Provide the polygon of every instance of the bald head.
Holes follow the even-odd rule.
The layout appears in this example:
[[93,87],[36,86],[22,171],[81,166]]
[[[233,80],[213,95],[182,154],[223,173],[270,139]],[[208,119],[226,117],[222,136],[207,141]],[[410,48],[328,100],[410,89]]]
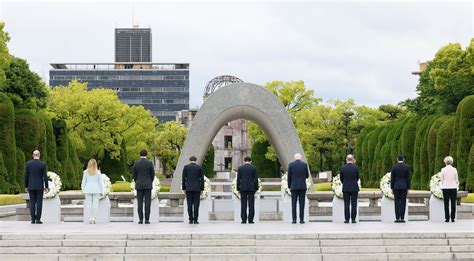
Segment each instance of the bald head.
[[294,159],[297,160],[301,160],[302,159],[302,155],[300,153],[296,153],[294,156]]
[[355,161],[354,156],[351,154],[350,154],[346,156],[346,163],[354,163]]
[[39,150],[35,150],[33,153],[33,158],[35,159],[39,159],[40,157],[40,151]]

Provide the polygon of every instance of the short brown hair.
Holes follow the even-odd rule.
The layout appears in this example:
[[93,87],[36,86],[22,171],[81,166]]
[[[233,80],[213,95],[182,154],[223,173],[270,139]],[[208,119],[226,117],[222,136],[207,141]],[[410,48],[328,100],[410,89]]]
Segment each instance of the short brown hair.
[[144,149],[140,151],[140,156],[142,157],[146,157],[147,155],[147,151],[148,150]]
[[194,156],[192,156],[188,159],[191,161],[197,161],[197,158]]

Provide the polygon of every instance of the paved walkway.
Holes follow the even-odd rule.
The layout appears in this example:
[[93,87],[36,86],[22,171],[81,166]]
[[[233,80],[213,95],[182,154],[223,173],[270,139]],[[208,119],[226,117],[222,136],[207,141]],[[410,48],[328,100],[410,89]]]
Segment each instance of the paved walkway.
[[125,222],[120,223],[116,222],[112,223],[91,225],[77,222],[72,222],[57,224],[46,224],[38,225],[23,221],[0,221],[0,235],[5,234],[67,234],[71,233],[78,234],[144,234],[148,233],[159,234],[187,234],[191,233],[218,234],[292,234],[315,233],[403,233],[407,232],[414,233],[438,233],[461,232],[474,233],[474,220],[459,220],[454,223],[419,221],[410,222],[402,224],[374,222],[362,222],[355,224],[349,224],[326,222],[314,222],[303,224],[295,224],[279,222],[265,222],[254,224],[245,224],[226,222],[222,222],[202,223],[198,225],[192,225],[185,223],[162,223],[145,225],[141,225]]

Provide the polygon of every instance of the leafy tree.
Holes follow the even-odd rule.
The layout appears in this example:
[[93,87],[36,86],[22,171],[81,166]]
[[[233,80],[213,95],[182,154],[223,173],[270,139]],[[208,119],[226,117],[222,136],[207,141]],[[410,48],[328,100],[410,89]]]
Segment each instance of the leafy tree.
[[270,160],[265,157],[265,153],[269,145],[269,142],[255,142],[252,147],[252,163],[256,166],[258,174],[260,178],[275,178],[280,177],[279,170],[275,161]]
[[79,157],[83,162],[91,158],[101,159],[105,157],[104,152],[107,151],[112,159],[117,159],[120,157],[122,140],[124,139],[127,147],[126,150],[131,156],[127,158],[130,164],[139,157],[139,151],[145,148],[150,149],[156,137],[155,125],[157,124],[157,120],[151,116],[149,111],[145,110],[142,106],[136,106],[132,107],[121,103],[115,91],[107,89],[94,89],[87,92],[87,84],[73,81],[67,86],[59,86],[50,91],[50,97],[49,110],[55,118],[66,120],[69,133],[77,148]]
[[10,39],[9,34],[6,32],[4,30],[5,23],[0,21],[0,91],[3,86],[4,86],[6,78],[5,74],[5,70],[9,65],[10,61],[10,57],[7,45]]
[[108,175],[112,182],[119,181],[117,180],[122,180],[122,176],[127,180],[131,180],[131,175],[127,163],[127,158],[126,145],[123,139],[121,146],[120,157],[114,158],[111,157],[111,152],[105,151],[104,155],[104,159],[100,163],[102,172]]
[[15,161],[15,157],[12,157],[16,154],[15,129],[15,114],[12,102],[4,93],[0,93],[0,153],[3,153],[5,156],[4,160],[4,164],[6,168],[6,172],[5,181],[13,187],[17,188],[17,183],[15,178],[17,171]]
[[177,161],[184,143],[184,141],[187,135],[188,131],[185,127],[180,126],[178,122],[167,122],[162,124],[158,125],[158,133],[157,138],[155,142],[154,151],[155,155],[159,158],[163,166],[163,174],[168,176],[172,174],[177,165]]
[[314,97],[314,90],[307,89],[303,81],[290,81],[286,82],[282,81],[273,81],[268,83],[263,86],[275,94],[279,99],[283,105],[293,117],[297,112],[310,108],[322,100]]
[[396,105],[387,104],[383,105],[380,105],[378,109],[380,109],[378,110],[387,114],[387,120],[393,120],[399,118],[404,115],[406,113],[403,107],[399,105]]
[[6,93],[10,98],[16,108],[41,109],[45,108],[47,104],[48,90],[45,83],[42,81],[41,77],[34,72],[30,70],[28,63],[24,60],[16,57],[12,57],[9,65],[5,70],[6,80],[4,86],[0,90]]
[[214,146],[211,144],[208,149],[208,151],[203,161],[202,166],[203,171],[206,177],[212,178],[214,175],[214,161],[215,153]]

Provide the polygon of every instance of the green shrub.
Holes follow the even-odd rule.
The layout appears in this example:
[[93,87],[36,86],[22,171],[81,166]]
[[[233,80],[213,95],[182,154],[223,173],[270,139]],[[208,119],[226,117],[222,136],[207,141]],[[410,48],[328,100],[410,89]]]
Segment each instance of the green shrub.
[[130,180],[131,178],[130,174],[128,170],[126,150],[125,145],[125,141],[121,142],[120,158],[111,158],[110,152],[106,151],[104,153],[104,158],[101,162],[101,170],[108,175],[112,182],[121,181],[123,176],[126,180]]
[[[7,174],[4,177],[5,182],[4,187],[10,191],[11,191],[18,186],[16,178],[17,172],[17,168],[14,155],[16,154],[15,129],[15,114],[13,104],[12,102],[5,93],[0,93],[0,152],[5,156],[4,161],[5,166]],[[23,170],[19,170],[20,173]]]
[[7,179],[7,170],[4,164],[3,156],[1,152],[0,153],[0,193],[8,193],[10,188],[10,184],[6,181]]
[[24,173],[25,165],[26,161],[25,156],[23,152],[20,148],[17,148],[16,152],[16,156],[17,174],[16,181],[17,179],[18,188],[18,192],[23,192],[24,184]]
[[56,143],[56,152],[57,158],[61,165],[61,172],[57,173],[61,178],[65,190],[71,188],[71,178],[69,175],[72,169],[71,165],[72,165],[69,159],[69,150],[67,126],[65,121],[60,119],[55,119],[52,124]]
[[428,162],[429,160],[428,168],[429,168],[428,172],[428,176],[430,177],[438,172],[438,171],[435,170],[436,154],[437,136],[439,130],[441,126],[449,117],[447,116],[439,116],[433,123],[428,133],[428,142],[427,146],[428,154]]
[[215,154],[214,147],[211,143],[208,149],[208,150],[208,151],[203,161],[202,166],[203,171],[205,176],[209,177],[207,178],[212,178],[214,175],[214,158]]
[[469,193],[467,197],[463,198],[462,199],[462,203],[467,203],[474,204],[474,193]]
[[38,140],[38,149],[41,153],[41,160],[47,163],[48,161],[48,157],[46,145],[47,144],[46,127],[44,121],[40,115],[36,115],[38,124],[37,123],[38,128],[37,130],[39,139]]
[[429,188],[429,181],[432,175],[431,173],[430,175],[429,169],[430,161],[428,151],[428,138],[429,132],[433,123],[439,116],[431,116],[429,120],[426,124],[426,128],[424,133],[423,133],[420,151],[420,155],[419,164],[420,165],[419,170],[421,174],[421,178],[420,182],[421,186],[421,189],[426,190],[430,189]]
[[[440,127],[437,134],[436,149],[435,163],[434,172],[436,173],[440,171],[443,166],[444,168],[444,161],[443,163],[444,158],[450,154],[451,139],[453,135],[453,126],[455,121],[455,117],[449,117]],[[456,158],[455,161],[456,163]]]
[[417,125],[420,119],[417,117],[413,117],[408,120],[408,122],[404,125],[400,138],[400,148],[399,150],[401,154],[405,156],[405,162],[409,167],[412,173],[413,173],[414,146],[416,134]]
[[73,177],[72,181],[73,179],[72,189],[79,189],[81,184],[83,169],[82,164],[79,159],[77,155],[76,147],[72,139],[69,138],[68,142],[69,146],[69,157],[71,161],[73,171],[70,175]]
[[117,181],[113,184],[112,183],[112,187],[111,191],[114,192],[131,192],[130,183],[131,182]]
[[387,136],[391,126],[384,126],[383,125],[382,130],[378,136],[377,141],[374,152],[374,159],[372,165],[372,169],[371,173],[373,173],[372,178],[372,185],[376,184],[376,183],[382,176],[383,161],[382,148],[385,143],[386,145],[386,142]]
[[459,175],[459,179],[461,184],[460,188],[465,188],[466,184],[468,170],[469,164],[469,153],[472,145],[474,141],[474,95],[466,97],[460,102],[456,113],[456,117],[458,124],[458,132],[453,135],[457,136],[456,154],[451,156],[455,156],[455,161],[456,165]]
[[279,178],[279,172],[276,166],[277,164],[276,162],[265,158],[265,155],[270,144],[267,142],[255,142],[252,147],[252,162],[255,166],[257,170],[258,176],[261,178]]
[[169,192],[171,188],[169,187],[171,186],[161,185],[160,190],[160,192]]
[[468,171],[466,181],[466,190],[470,192],[474,192],[474,144],[472,144],[470,150],[468,164]]
[[367,185],[368,187],[373,186],[374,182],[375,184],[376,176],[377,176],[374,170],[375,160],[375,152],[378,141],[378,138],[383,129],[383,127],[377,127],[368,137],[368,143],[367,147],[368,155],[368,169],[367,167],[368,175],[367,174],[368,180]]
[[57,158],[56,149],[57,151],[56,140],[54,134],[52,122],[47,116],[42,114],[40,116],[43,121],[45,126],[46,140],[46,149],[48,157],[47,156],[46,162],[48,166],[48,170],[52,171],[56,173],[60,173],[61,172],[61,168],[60,163]]
[[15,131],[16,145],[27,155],[27,159],[30,158],[34,150],[39,149],[40,137],[40,133],[37,131],[40,129],[38,116],[30,110],[25,109],[21,109],[16,111],[15,118]]
[[21,196],[17,194],[15,195],[3,194],[1,195],[0,196],[0,206],[8,205],[21,204],[25,203],[26,202],[19,197]]
[[421,170],[422,160],[421,156],[421,152],[423,149],[422,145],[427,134],[427,130],[432,117],[430,116],[421,118],[418,124],[415,135],[414,147],[413,158],[413,163],[412,184],[412,188],[417,189],[422,188],[423,184],[423,174]]

